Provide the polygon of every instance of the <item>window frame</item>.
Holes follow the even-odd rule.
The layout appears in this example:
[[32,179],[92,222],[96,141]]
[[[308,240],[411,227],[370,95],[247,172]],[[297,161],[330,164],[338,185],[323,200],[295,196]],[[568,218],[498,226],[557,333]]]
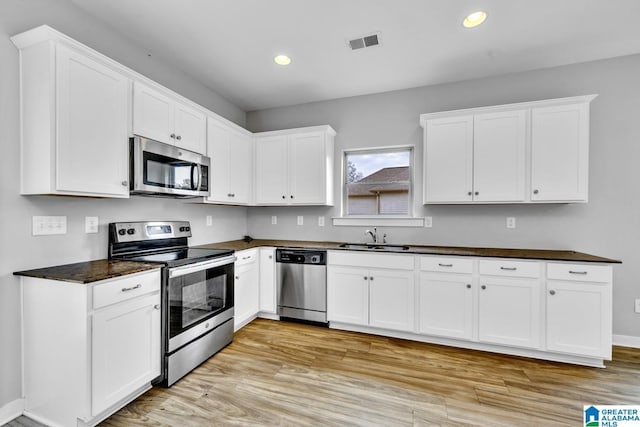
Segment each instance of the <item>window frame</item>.
[[[415,181],[416,177],[415,158],[415,145],[401,145],[399,146],[370,147],[362,148],[351,148],[342,150],[341,155],[340,191],[341,195],[340,217],[333,218],[333,225],[360,225],[371,226],[375,225],[386,226],[423,226],[425,218],[415,217]],[[346,178],[348,173],[347,169],[348,165],[347,156],[350,154],[360,154],[394,152],[400,152],[403,151],[409,151],[409,175],[408,210],[407,214],[359,215],[348,215],[348,195]]]

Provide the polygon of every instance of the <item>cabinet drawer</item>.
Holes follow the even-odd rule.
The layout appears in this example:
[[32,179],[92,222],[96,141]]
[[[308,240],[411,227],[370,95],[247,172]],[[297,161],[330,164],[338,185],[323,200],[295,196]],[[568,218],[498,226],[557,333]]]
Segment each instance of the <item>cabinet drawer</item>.
[[328,265],[340,265],[367,268],[384,268],[391,269],[414,270],[414,256],[410,255],[383,254],[379,253],[365,253],[357,251],[328,251]]
[[481,260],[479,264],[479,270],[481,275],[507,276],[514,277],[528,277],[535,278],[540,276],[540,263],[536,262],[517,261],[505,260]]
[[239,251],[235,253],[237,259],[235,263],[236,266],[244,265],[245,264],[249,264],[256,261],[258,253],[258,249],[251,249],[247,250]]
[[459,273],[473,273],[473,260],[469,259],[433,257],[421,257],[420,262],[420,268],[424,271],[442,272]]
[[160,269],[147,273],[128,276],[93,286],[93,308],[95,309],[126,300],[142,295],[160,290]]
[[551,263],[547,263],[547,277],[550,279],[590,282],[612,282],[612,269],[610,266],[577,264]]

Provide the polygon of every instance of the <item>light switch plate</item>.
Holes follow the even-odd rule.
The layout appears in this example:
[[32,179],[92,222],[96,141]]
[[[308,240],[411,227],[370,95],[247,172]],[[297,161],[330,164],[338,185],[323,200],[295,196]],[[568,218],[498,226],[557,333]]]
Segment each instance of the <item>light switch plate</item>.
[[91,216],[86,216],[85,219],[85,233],[98,233],[99,219],[99,217]]
[[318,219],[318,226],[320,227],[324,227],[325,225],[325,217],[323,216],[319,216]]
[[277,215],[276,217],[275,215],[271,217],[271,223],[272,225],[276,225],[277,223]]
[[303,225],[303,216],[297,216],[297,225]]
[[39,235],[47,235],[66,234],[67,230],[67,216],[32,216],[32,233],[34,236]]
[[513,229],[517,228],[516,227],[516,218],[514,217],[507,217],[506,220],[506,228]]
[[206,218],[206,226],[212,226],[212,215],[207,215]]
[[424,227],[427,228],[432,228],[433,224],[432,221],[432,217],[428,216],[430,217],[425,217],[424,222]]

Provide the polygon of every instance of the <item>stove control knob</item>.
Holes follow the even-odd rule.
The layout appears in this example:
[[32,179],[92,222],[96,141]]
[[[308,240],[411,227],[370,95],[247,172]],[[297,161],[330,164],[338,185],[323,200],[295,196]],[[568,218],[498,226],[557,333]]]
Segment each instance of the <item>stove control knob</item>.
[[135,233],[135,229],[134,228],[130,228],[126,230],[127,234],[132,235]]
[[124,229],[119,229],[118,232],[119,235],[124,236],[126,234],[126,230]]

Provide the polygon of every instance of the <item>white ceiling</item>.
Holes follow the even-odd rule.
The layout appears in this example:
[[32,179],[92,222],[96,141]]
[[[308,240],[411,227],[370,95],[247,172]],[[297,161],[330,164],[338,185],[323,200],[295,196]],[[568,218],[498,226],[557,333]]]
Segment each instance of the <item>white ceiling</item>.
[[[75,4],[111,26],[154,55],[171,62],[245,111],[415,87],[580,62],[640,52],[640,0],[72,0]],[[346,40],[380,31],[381,46],[355,51],[348,49]],[[460,23],[467,14],[478,9],[486,10],[489,16],[484,24],[474,29],[464,29]],[[277,53],[285,53],[292,57],[293,63],[287,67],[277,66],[272,59]]]

